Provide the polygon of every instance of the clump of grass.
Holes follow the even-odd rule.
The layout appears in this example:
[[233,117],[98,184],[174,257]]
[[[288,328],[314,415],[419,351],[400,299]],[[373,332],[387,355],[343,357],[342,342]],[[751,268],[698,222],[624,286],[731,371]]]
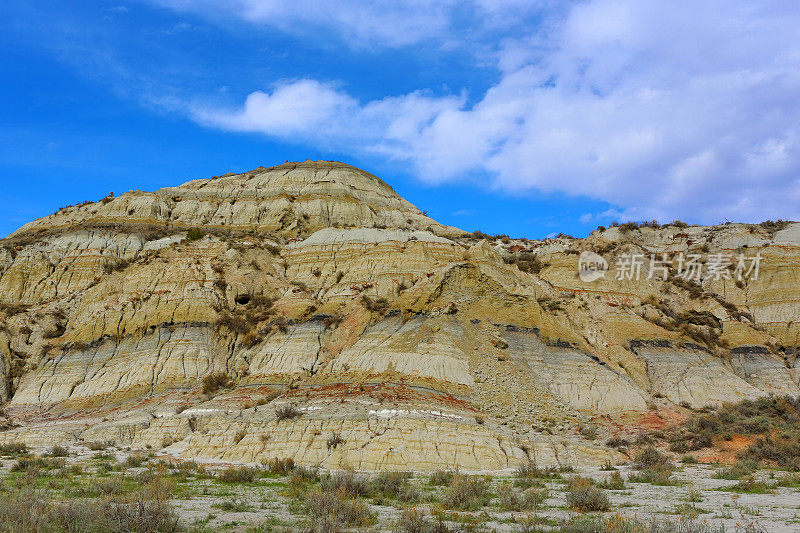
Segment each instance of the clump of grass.
[[738,480],[751,475],[757,470],[758,464],[753,461],[741,460],[728,467],[718,471],[712,476],[717,479]]
[[630,475],[628,481],[635,483],[646,483],[663,486],[675,485],[677,483],[671,478],[672,472],[672,468],[668,466],[659,465],[643,469],[638,473]]
[[616,469],[610,460],[606,459],[601,467],[601,471],[612,471],[616,470]]
[[388,499],[393,499],[402,502],[411,502],[419,499],[419,491],[408,482],[411,477],[411,473],[407,472],[383,472],[374,477],[369,481],[368,488],[370,495],[377,500]]
[[548,492],[546,488],[539,490],[531,487],[523,492],[518,490],[511,486],[507,481],[499,486],[499,502],[500,508],[504,511],[524,511],[538,508],[541,504],[547,498]]
[[578,515],[559,525],[557,531],[561,533],[686,533],[718,533],[722,530],[715,525],[702,521],[698,521],[691,517],[682,517],[677,520],[667,520],[653,517],[646,521],[617,513],[609,516],[587,515]]
[[446,492],[443,499],[443,504],[446,508],[462,510],[476,510],[488,504],[490,499],[487,481],[483,477],[458,474],[455,475],[449,488]]
[[295,464],[293,458],[286,458],[280,459],[276,457],[271,460],[267,465],[267,468],[270,473],[278,475],[289,475],[295,468]]
[[647,446],[637,453],[634,460],[634,467],[641,470],[643,469],[660,466],[666,466],[670,464],[668,457],[660,452],[654,446]]
[[671,485],[675,483],[670,479],[674,468],[668,457],[660,452],[654,446],[647,446],[639,451],[635,457],[634,462],[634,466],[640,473],[629,476],[629,481],[636,483],[648,483],[656,485]]
[[529,461],[517,468],[517,477],[532,479],[530,478],[543,479],[560,479],[561,477],[558,467],[551,467],[541,468],[533,461]]
[[203,230],[196,228],[191,228],[187,231],[187,235],[186,237],[187,241],[191,242],[202,239],[205,235],[205,232]]
[[777,486],[783,487],[787,487],[800,488],[800,473],[795,473],[782,476],[777,482]]
[[369,489],[366,478],[362,476],[356,476],[352,471],[342,471],[327,476],[320,481],[320,488],[328,492],[332,492],[343,491],[352,496],[369,496]]
[[614,490],[623,490],[625,487],[625,483],[623,477],[619,471],[614,471],[611,475],[598,484],[598,486],[605,489]]
[[10,470],[12,472],[25,472],[33,469],[38,470],[53,470],[65,467],[65,462],[63,458],[35,457],[20,457],[12,466]]
[[772,493],[777,485],[776,483],[768,482],[762,480],[758,480],[753,476],[748,476],[743,479],[734,485],[720,488],[717,490],[743,493],[760,494],[765,494]]
[[228,386],[230,380],[228,374],[224,372],[217,372],[206,375],[202,380],[202,392],[207,395],[211,395],[220,389]]
[[58,445],[54,445],[45,455],[51,457],[66,457],[70,454],[66,447]]
[[365,295],[363,295],[361,299],[361,303],[364,308],[368,311],[381,313],[386,311],[388,307],[388,301],[384,298],[379,298],[373,299]]
[[24,455],[29,452],[27,445],[23,443],[19,442],[13,442],[0,445],[0,455],[5,456],[13,456]]
[[218,473],[217,478],[221,481],[227,483],[252,483],[256,478],[257,473],[256,469],[248,467],[228,467]]
[[98,492],[104,495],[115,496],[121,495],[129,491],[124,480],[121,476],[117,475],[112,477],[99,479],[95,481],[94,485]]
[[222,511],[239,513],[246,512],[252,512],[256,510],[247,502],[235,499],[231,499],[213,503],[211,507]]
[[347,528],[365,528],[375,523],[375,518],[365,503],[343,489],[328,491],[317,488],[306,493],[304,500],[312,531],[337,531]]
[[302,415],[302,412],[293,405],[286,405],[281,407],[276,410],[276,416],[278,421],[287,420],[293,419]]
[[590,480],[584,478],[576,477],[571,482],[567,492],[567,505],[573,509],[582,512],[604,512],[610,510],[611,506],[610,500],[603,490],[593,485]]
[[438,470],[429,475],[428,484],[435,486],[449,486],[452,482],[455,476],[455,472],[448,470]]
[[149,456],[142,454],[134,454],[127,457],[123,463],[126,468],[136,468],[140,467],[149,460]]
[[429,520],[430,513],[426,513],[424,510],[414,507],[404,509],[396,524],[395,530],[401,533],[446,533],[450,530],[444,523],[441,518],[436,522]]
[[327,449],[329,450],[337,448],[338,445],[346,443],[339,433],[333,432],[326,442]]

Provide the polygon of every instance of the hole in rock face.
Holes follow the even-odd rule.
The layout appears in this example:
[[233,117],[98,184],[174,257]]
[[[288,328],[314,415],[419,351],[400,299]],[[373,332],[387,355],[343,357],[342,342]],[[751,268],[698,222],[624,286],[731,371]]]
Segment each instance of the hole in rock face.
[[250,295],[244,294],[243,294],[236,297],[235,302],[240,305],[245,305],[249,303],[251,299]]

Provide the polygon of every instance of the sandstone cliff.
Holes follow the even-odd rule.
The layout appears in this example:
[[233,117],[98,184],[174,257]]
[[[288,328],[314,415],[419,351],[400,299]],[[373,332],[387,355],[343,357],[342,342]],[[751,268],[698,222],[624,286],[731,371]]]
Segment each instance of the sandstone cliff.
[[[602,445],[605,435],[661,417],[680,417],[686,409],[774,393],[799,395],[800,224],[634,227],[625,225],[595,232],[586,239],[519,240],[469,233],[434,222],[376,177],[342,163],[305,161],[202,180],[149,193],[137,191],[71,207],[27,224],[0,243],[0,399],[7,404],[0,441],[24,440],[33,445],[78,440],[109,440],[126,446],[158,448],[178,456],[243,463],[292,456],[297,463],[368,470],[460,468],[472,471],[511,468],[532,457],[543,464],[597,463],[614,454]],[[663,277],[650,276],[647,260],[638,279],[617,279],[612,273],[588,283],[578,277],[578,254],[590,249],[612,264],[629,255],[675,254],[761,254],[759,276],[706,276],[696,284],[679,278],[672,263]]]

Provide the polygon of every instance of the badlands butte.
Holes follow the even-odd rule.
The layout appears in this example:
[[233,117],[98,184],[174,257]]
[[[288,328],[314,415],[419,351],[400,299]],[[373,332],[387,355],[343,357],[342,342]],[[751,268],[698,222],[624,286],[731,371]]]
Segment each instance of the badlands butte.
[[[588,237],[529,240],[470,233],[435,222],[374,175],[342,163],[306,161],[198,180],[152,192],[134,191],[70,207],[29,223],[0,242],[0,398],[4,406],[0,442],[20,442],[39,447],[101,441],[209,462],[253,463],[291,457],[297,464],[368,471],[460,469],[486,471],[514,468],[532,459],[543,465],[596,465],[621,458],[604,441],[685,418],[691,409],[775,394],[800,395],[800,223],[727,224],[714,227],[628,224],[595,231]],[[759,276],[743,280],[713,275],[696,283],[675,276],[649,278],[647,261],[640,279],[615,279],[613,264],[622,254],[761,254]],[[587,249],[603,256],[613,268],[603,279],[585,283],[578,277],[578,255]]]

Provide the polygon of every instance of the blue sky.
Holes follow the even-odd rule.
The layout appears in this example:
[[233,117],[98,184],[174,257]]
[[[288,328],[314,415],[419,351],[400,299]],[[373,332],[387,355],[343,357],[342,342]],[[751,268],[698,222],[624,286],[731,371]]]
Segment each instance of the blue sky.
[[697,224],[800,217],[800,9],[795,2],[581,0],[577,1],[471,0],[350,2],[339,0],[250,0],[20,1],[0,5],[0,176],[7,201],[0,215],[0,236],[61,206],[137,188],[150,190],[192,179],[306,158],[342,160],[375,173],[436,219],[466,229],[536,238],[559,232],[581,235],[612,220],[683,219]]

